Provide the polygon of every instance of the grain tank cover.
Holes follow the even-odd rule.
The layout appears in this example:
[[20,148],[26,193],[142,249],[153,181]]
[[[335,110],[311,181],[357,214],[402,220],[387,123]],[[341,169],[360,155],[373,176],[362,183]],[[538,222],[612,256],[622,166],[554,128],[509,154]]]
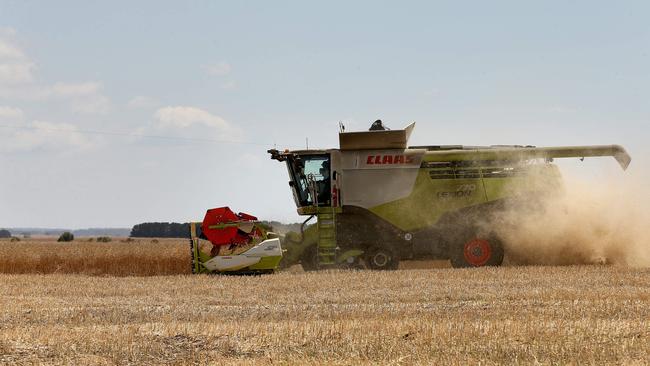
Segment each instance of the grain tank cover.
[[407,149],[408,141],[416,123],[414,122],[400,130],[378,130],[370,131],[348,132],[343,132],[339,133],[340,150],[368,150],[391,149]]

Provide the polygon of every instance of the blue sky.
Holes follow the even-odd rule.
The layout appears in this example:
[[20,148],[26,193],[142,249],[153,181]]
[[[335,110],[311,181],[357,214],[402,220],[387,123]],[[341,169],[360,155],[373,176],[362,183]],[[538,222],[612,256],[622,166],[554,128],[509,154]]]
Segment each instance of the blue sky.
[[[0,126],[0,226],[88,227],[93,226],[129,226],[142,221],[184,221],[201,218],[206,208],[224,205],[270,219],[298,221],[283,166],[268,159],[266,148],[303,146],[307,136],[312,146],[336,147],[338,121],[343,121],[350,130],[367,128],[378,117],[393,129],[417,121],[412,144],[530,144],[544,146],[618,143],[626,146],[635,159],[627,175],[639,176],[650,167],[647,143],[650,132],[650,4],[640,2],[549,1],[441,2],[239,2],[105,2],[71,1],[45,2],[0,0]],[[622,175],[612,160],[585,163],[563,162],[562,169],[580,174]],[[96,131],[229,141],[225,143],[88,134],[79,131]]]

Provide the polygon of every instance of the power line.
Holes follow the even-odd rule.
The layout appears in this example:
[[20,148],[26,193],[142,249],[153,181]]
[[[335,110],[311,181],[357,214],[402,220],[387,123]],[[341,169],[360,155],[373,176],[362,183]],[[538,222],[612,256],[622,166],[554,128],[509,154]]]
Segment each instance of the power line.
[[106,135],[113,136],[133,137],[148,138],[170,140],[188,141],[195,142],[223,143],[232,144],[252,145],[263,146],[272,146],[276,143],[267,143],[232,140],[221,140],[201,138],[195,138],[172,136],[151,135],[135,133],[104,131],[95,130],[75,129],[74,130],[68,129],[33,126],[22,126],[0,125],[0,128],[32,130],[38,130],[62,132],[72,133]]

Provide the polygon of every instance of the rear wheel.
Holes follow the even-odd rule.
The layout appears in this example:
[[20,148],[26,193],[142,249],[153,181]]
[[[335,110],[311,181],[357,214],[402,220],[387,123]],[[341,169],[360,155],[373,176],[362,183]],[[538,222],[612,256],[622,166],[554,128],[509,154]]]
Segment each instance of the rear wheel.
[[472,267],[493,266],[498,266],[502,264],[504,256],[504,250],[501,242],[494,234],[483,235],[475,233],[465,235],[451,244],[450,252],[451,263],[453,267],[458,268]]
[[388,248],[379,246],[373,246],[368,249],[365,253],[364,257],[364,261],[367,267],[373,270],[394,270],[398,268],[399,264],[399,258],[395,255],[393,251]]

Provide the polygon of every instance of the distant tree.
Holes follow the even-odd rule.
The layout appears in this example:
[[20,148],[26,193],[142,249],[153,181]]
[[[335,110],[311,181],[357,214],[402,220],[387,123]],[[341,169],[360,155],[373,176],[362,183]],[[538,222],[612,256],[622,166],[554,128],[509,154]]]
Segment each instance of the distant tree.
[[178,223],[156,222],[152,223],[142,223],[134,226],[131,231],[130,237],[146,237],[151,238],[155,237],[166,238],[189,238],[189,223]]
[[19,242],[20,240],[20,238],[18,237],[12,236],[10,241],[13,242]]
[[2,229],[1,231],[0,229],[0,238],[9,238],[11,237],[11,233],[7,230],[6,229]]
[[270,232],[268,231],[273,232],[273,227],[269,222],[263,221],[259,223],[259,227],[260,225],[265,231]]
[[74,236],[71,232],[67,232],[67,231],[60,235],[57,241],[60,242],[69,242],[74,240]]
[[105,243],[110,242],[112,241],[111,237],[105,236],[99,236],[101,237],[97,237],[96,241],[99,242],[103,242]]

